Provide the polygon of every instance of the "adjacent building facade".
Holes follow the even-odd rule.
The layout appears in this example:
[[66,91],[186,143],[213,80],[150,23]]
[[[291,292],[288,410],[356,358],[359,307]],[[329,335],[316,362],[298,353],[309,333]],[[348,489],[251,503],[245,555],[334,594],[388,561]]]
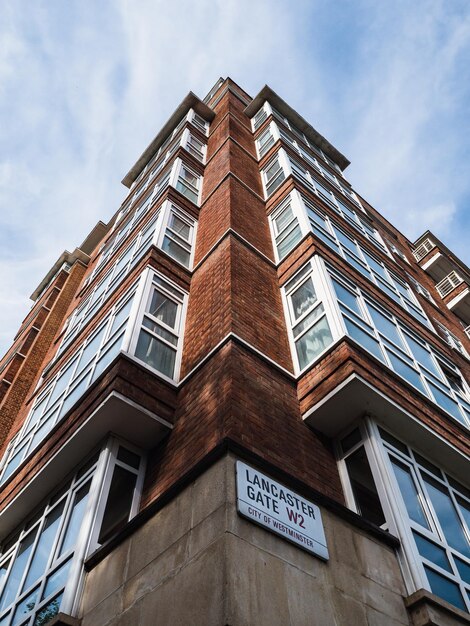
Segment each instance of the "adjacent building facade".
[[130,193],[108,223],[99,222],[74,253],[64,252],[32,295],[34,304],[0,366],[0,626],[92,625],[376,625],[470,624],[470,474],[469,470],[470,384],[470,270],[429,231],[413,244],[352,188],[343,173],[349,161],[268,86],[253,99],[229,78],[219,80],[203,101],[190,92],[123,180]]

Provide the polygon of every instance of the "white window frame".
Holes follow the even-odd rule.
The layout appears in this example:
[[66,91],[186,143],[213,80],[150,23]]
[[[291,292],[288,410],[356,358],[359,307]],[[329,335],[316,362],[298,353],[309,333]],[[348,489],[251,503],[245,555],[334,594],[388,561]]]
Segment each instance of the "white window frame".
[[[344,317],[346,317],[372,340],[381,356],[379,360],[409,384],[418,393],[424,396],[461,425],[470,429],[470,387],[456,366],[440,352],[380,303],[332,267],[323,265],[335,304],[336,313],[340,318],[339,322],[342,328],[342,334],[347,336],[364,349],[361,343],[348,332]],[[346,305],[347,312],[341,312],[339,302],[336,298],[333,283],[333,278],[345,288],[354,294],[361,313],[361,317]],[[370,308],[375,309],[393,325],[401,343],[399,345],[391,341],[376,325],[369,312]],[[391,364],[390,353],[399,363],[413,371],[420,383],[421,388],[415,385]],[[409,339],[420,345],[427,355],[434,369],[434,372],[419,361],[413,352]],[[459,417],[455,415],[438,401],[437,392],[443,393],[454,405]],[[458,393],[450,384],[444,368],[448,369],[461,382],[463,391]]]
[[[350,429],[359,428],[362,438],[356,447],[364,446],[375,484],[389,528],[402,541],[398,555],[408,593],[412,593],[421,588],[432,590],[424,569],[424,565],[450,581],[458,584],[468,611],[470,612],[470,602],[467,594],[470,590],[470,584],[462,579],[453,563],[454,553],[470,567],[470,558],[448,543],[423,481],[423,477],[429,477],[433,483],[439,483],[450,499],[460,523],[470,539],[470,529],[466,524],[458,506],[455,493],[470,507],[470,494],[463,484],[461,490],[455,481],[432,460],[426,458],[426,454],[419,453],[402,441],[402,436],[390,433],[389,441],[383,438],[379,429],[379,425],[370,418],[366,418],[362,423],[356,424]],[[399,465],[405,466],[414,484],[422,514],[428,525],[427,529],[409,516],[390,458],[395,458]],[[451,564],[451,572],[441,568],[438,564],[420,555],[411,531],[415,532],[446,552],[447,559]],[[345,460],[352,450],[342,454],[339,441],[345,437],[343,432],[337,443],[338,464],[348,506],[357,512]],[[400,449],[392,442],[391,438],[398,440]],[[390,430],[380,426],[385,433]],[[408,449],[405,455],[403,448]]]
[[[281,290],[281,295],[292,358],[296,375],[300,376],[316,362],[342,338],[345,334],[340,322],[339,313],[336,309],[323,267],[322,261],[319,256],[314,256],[295,273],[283,286]],[[323,305],[325,315],[332,337],[331,343],[310,362],[305,367],[301,368],[297,352],[296,343],[312,326],[307,327],[298,337],[294,337],[294,327],[301,323],[303,318],[308,316],[314,309],[310,309],[303,315],[296,319],[291,305],[290,296],[305,282],[311,278],[318,302],[314,308]],[[319,318],[315,318],[314,323],[318,321]]]
[[[5,546],[0,561],[7,563],[9,574],[22,543],[28,536],[33,537],[33,544],[27,559],[21,572],[21,578],[15,598],[5,608],[2,618],[2,623],[10,623],[16,608],[31,597],[33,591],[38,590],[38,600],[27,618],[27,612],[21,620],[21,624],[31,626],[37,614],[49,606],[61,594],[60,612],[73,615],[77,612],[84,580],[83,564],[86,557],[98,546],[93,537],[97,537],[103,519],[99,512],[104,510],[108,498],[112,475],[117,464],[136,475],[136,482],[133,492],[132,505],[128,519],[132,518],[137,512],[141,496],[146,463],[144,454],[132,445],[110,436],[99,452],[89,455],[86,461],[57,489],[9,536],[15,539],[6,538]],[[54,511],[62,510],[42,573],[23,590],[31,566],[36,555],[38,543],[49,515]],[[86,485],[88,485],[86,504],[81,518],[79,530],[75,543],[64,554],[60,554],[74,507],[75,495]],[[47,580],[68,562],[70,562],[68,573],[60,584],[41,601]],[[140,457],[139,469],[132,468],[117,458],[120,445]],[[0,584],[0,595],[3,591],[3,586],[8,580],[6,575]],[[11,619],[3,622],[7,615]]]
[[[198,206],[200,206],[202,190],[203,176],[196,171],[194,169],[179,158],[177,158],[174,163],[173,169],[170,178],[169,184],[173,187],[190,202],[192,202]],[[197,182],[195,187],[184,179],[182,175],[183,169],[187,170],[191,174],[197,178]],[[189,191],[197,195],[196,201],[184,194],[177,186],[180,179],[183,180],[181,184],[189,189]]]
[[440,322],[434,319],[435,324],[438,328],[439,333],[449,345],[463,356],[468,359],[470,359],[470,356],[460,339],[455,335],[445,326]]
[[[205,164],[206,160],[207,145],[192,133],[188,127],[183,132],[181,140],[181,146],[190,154],[201,163]],[[200,149],[194,147],[193,142],[200,144]]]
[[[261,175],[264,193],[267,200],[276,192],[283,183],[285,179],[289,176],[290,172],[289,166],[286,154],[284,150],[280,149],[275,154],[263,168],[261,171]],[[277,160],[279,165],[279,169],[272,178],[268,178],[268,172]],[[268,192],[268,188],[274,180],[278,177],[280,172],[282,172],[283,176],[278,185],[272,190]]]
[[[22,427],[5,451],[0,468],[0,485],[12,475],[37,449],[48,436],[49,432],[58,424],[86,391],[89,386],[101,375],[102,371],[96,376],[97,368],[102,368],[102,362],[106,363],[105,367],[122,351],[126,335],[138,308],[137,292],[138,287],[135,283],[118,301],[98,325],[86,336],[81,344],[56,373],[48,380],[39,382],[35,397],[27,417]],[[88,347],[101,332],[103,333],[95,350],[82,366],[81,359]],[[21,451],[22,455],[18,462],[5,479],[5,473],[11,462]],[[118,327],[114,329],[114,322],[130,302],[127,314],[120,322]],[[69,406],[69,399],[81,385],[85,385],[80,393]],[[55,395],[58,382],[63,388]],[[70,372],[66,378],[61,378],[66,372]],[[41,431],[41,436],[34,441]]]
[[[132,324],[129,324],[128,332],[124,340],[122,349],[133,359],[148,370],[173,384],[179,381],[187,308],[189,294],[162,274],[148,267],[141,279],[140,289],[137,298],[139,305],[133,317]],[[175,353],[174,376],[170,377],[152,367],[144,361],[138,358],[135,354],[141,329],[145,328],[142,323],[146,313],[151,294],[155,289],[163,294],[172,301],[178,304],[177,316],[174,328],[168,328],[161,322],[161,326],[177,337],[177,343]],[[167,284],[167,288],[163,285],[155,286],[154,279]]]

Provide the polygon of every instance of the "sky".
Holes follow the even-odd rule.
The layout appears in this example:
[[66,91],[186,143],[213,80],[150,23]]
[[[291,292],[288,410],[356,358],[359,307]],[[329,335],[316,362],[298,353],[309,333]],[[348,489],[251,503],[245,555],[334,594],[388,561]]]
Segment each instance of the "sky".
[[108,221],[127,194],[120,181],[190,89],[202,99],[219,77],[230,77],[253,96],[267,83],[352,162],[345,173],[352,186],[413,241],[428,228],[469,265],[470,181],[470,3],[466,0],[277,0],[99,0],[0,0],[0,354],[4,354],[31,304],[30,295],[65,248],[71,251],[80,244],[98,220]]

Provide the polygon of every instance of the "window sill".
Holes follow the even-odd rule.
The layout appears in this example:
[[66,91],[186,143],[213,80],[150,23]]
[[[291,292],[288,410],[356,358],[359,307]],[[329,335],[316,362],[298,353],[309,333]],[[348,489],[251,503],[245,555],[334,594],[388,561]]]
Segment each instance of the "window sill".
[[58,613],[49,623],[48,621],[48,626],[80,626],[81,622],[81,619],[78,619],[66,614],[62,613]]
[[413,626],[462,626],[470,624],[470,615],[457,608],[428,591],[424,589],[421,589],[404,599]]

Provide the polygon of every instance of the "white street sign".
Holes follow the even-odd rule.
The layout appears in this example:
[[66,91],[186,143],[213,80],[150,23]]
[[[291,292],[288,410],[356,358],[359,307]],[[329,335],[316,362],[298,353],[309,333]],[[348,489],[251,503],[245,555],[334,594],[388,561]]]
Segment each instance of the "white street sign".
[[294,492],[251,467],[238,460],[236,464],[237,482],[237,510],[243,516],[296,544],[302,548],[326,560],[329,556],[319,507]]

